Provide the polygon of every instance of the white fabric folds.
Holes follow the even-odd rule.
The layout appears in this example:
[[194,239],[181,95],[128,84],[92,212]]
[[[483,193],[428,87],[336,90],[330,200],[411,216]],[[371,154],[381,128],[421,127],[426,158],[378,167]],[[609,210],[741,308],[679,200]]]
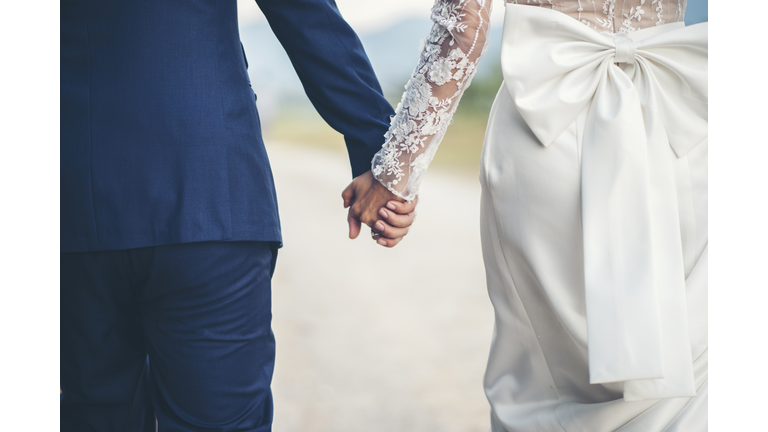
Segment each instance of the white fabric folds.
[[684,267],[674,175],[669,151],[681,158],[707,137],[707,72],[708,44],[706,23],[685,27],[681,22],[624,34],[601,34],[567,16],[549,9],[509,4],[506,11],[502,51],[502,71],[509,94],[523,119],[544,146],[548,146],[587,109],[582,138],[582,218],[590,383],[624,382],[624,400],[636,400],[695,396],[688,324]]

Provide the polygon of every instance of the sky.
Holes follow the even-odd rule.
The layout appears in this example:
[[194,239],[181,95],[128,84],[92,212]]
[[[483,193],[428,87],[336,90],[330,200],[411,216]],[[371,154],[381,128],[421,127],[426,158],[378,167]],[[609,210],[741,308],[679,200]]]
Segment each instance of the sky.
[[[359,34],[364,34],[377,31],[405,18],[416,17],[428,18],[435,0],[336,0],[339,9],[344,17]],[[266,20],[263,16],[256,5],[254,0],[238,0],[238,10],[240,26]],[[502,19],[504,9],[499,1],[493,8],[492,22]]]

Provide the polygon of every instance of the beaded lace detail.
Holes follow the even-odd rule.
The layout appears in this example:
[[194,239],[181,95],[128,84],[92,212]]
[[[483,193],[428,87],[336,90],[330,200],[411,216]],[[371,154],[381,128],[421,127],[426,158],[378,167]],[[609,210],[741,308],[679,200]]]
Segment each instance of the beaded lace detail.
[[545,7],[564,13],[578,20],[589,27],[601,32],[614,33],[622,32],[626,33],[649,27],[656,26],[683,20],[687,0],[507,0],[508,3]]
[[[418,63],[407,85],[385,138],[385,143],[372,162],[373,176],[396,195],[410,201],[418,194],[418,187],[446,131],[464,91],[470,84],[479,62],[487,47],[491,0],[436,0],[431,12],[432,28],[421,51]],[[606,33],[631,32],[645,28],[683,20],[687,0],[505,0],[509,3],[551,8],[566,14],[597,31]]]

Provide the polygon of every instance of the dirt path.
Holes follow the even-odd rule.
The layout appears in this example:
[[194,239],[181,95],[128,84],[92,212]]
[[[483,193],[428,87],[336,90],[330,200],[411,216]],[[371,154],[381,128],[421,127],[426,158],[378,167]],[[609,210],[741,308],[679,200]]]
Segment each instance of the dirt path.
[[280,251],[273,286],[274,331],[277,339],[277,357],[273,388],[275,403],[274,432],[312,431],[317,432],[440,431],[485,432],[489,426],[489,408],[482,389],[482,377],[492,334],[493,312],[486,292],[479,237],[479,183],[475,177],[452,178],[440,172],[430,172],[422,185],[417,221],[408,237],[393,250],[382,248],[369,239],[367,228],[355,242],[347,238],[346,214],[339,194],[350,180],[348,162],[344,154],[282,144],[268,147],[277,186],[285,247]]

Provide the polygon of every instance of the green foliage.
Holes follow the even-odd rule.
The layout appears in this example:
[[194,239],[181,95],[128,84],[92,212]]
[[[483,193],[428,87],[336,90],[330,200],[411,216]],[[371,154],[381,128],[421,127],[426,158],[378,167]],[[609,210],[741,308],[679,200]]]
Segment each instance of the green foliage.
[[463,95],[458,108],[434,159],[433,165],[439,169],[459,170],[469,172],[477,172],[489,114],[495,97],[503,80],[500,65],[498,61],[486,69],[481,65],[481,69]]
[[[457,110],[456,117],[479,117],[487,119],[494,99],[500,87],[503,80],[500,63],[498,60],[494,63],[489,63],[481,62],[478,73],[474,78],[471,85],[465,92]],[[483,59],[487,61],[491,59]]]

